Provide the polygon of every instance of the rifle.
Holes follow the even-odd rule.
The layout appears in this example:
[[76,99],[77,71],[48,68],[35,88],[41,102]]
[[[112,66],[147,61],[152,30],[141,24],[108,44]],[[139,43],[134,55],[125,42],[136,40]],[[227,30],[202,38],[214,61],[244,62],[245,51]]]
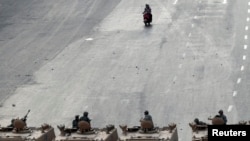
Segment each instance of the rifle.
[[30,111],[30,108],[27,113],[22,119],[26,124],[27,117]]

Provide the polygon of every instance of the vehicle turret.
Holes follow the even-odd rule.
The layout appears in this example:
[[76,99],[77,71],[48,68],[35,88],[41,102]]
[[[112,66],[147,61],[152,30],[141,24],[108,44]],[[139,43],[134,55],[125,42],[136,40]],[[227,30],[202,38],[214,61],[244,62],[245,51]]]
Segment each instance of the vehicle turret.
[[45,123],[43,124],[39,127],[31,127],[27,126],[26,121],[29,110],[28,113],[23,117],[25,118],[18,119],[20,118],[12,119],[11,124],[12,125],[10,125],[6,127],[0,127],[0,141],[25,141],[29,140],[36,141],[52,141],[55,137],[55,135],[54,128],[50,126],[51,125]]
[[159,141],[159,140],[164,141],[178,141],[178,138],[177,127],[175,123],[172,123],[167,126],[163,127],[153,127],[152,129],[152,123],[151,123],[148,121],[143,121],[142,119],[141,124],[141,126],[126,127],[128,126],[126,125],[120,125],[121,131],[122,129],[122,133],[119,137],[119,141]]
[[113,126],[115,125],[108,125],[104,128],[92,128],[88,122],[84,121],[79,121],[78,125],[78,129],[76,128],[65,128],[65,125],[59,125],[57,126],[60,131],[60,133],[56,138],[54,141],[94,141],[92,140],[99,141],[116,141],[118,140],[118,136],[117,129]]

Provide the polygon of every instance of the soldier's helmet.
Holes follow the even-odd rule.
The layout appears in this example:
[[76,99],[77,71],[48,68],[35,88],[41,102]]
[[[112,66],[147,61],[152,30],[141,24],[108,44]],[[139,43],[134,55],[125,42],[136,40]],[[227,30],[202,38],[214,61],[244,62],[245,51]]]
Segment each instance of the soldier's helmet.
[[150,114],[149,113],[147,110],[143,113],[146,115]]
[[88,116],[88,112],[85,111],[83,114],[84,116]]
[[218,114],[219,112],[219,114],[223,114],[223,110],[219,110]]
[[199,119],[197,118],[195,118],[194,121],[196,124],[199,123]]

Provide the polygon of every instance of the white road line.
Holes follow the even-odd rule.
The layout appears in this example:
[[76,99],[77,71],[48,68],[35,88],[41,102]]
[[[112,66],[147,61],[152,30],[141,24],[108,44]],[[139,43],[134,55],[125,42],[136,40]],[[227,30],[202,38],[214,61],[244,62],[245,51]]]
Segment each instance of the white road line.
[[237,80],[237,84],[241,83],[241,78],[238,78]]
[[244,49],[246,50],[247,49],[247,45],[244,45]]
[[237,91],[234,91],[233,94],[234,98],[237,94]]
[[175,82],[177,78],[176,75],[173,80]]
[[246,60],[246,55],[243,55],[243,60]]
[[248,30],[249,29],[247,25],[245,28],[245,30]]
[[88,38],[84,40],[90,41],[94,39],[92,38]]
[[248,5],[250,5],[250,2],[248,2]]
[[248,16],[246,20],[248,23],[250,20],[250,18]]
[[176,5],[178,1],[179,0],[174,0],[176,1],[172,4]]
[[245,35],[244,38],[246,41],[248,39],[248,35]]
[[250,13],[250,9],[248,9],[248,13]]
[[179,68],[182,68],[182,64],[179,64]]
[[194,24],[192,24],[191,26],[193,29],[194,25]]
[[241,66],[241,71],[245,70],[244,69],[244,66]]
[[223,3],[224,4],[228,3],[227,2],[227,0],[224,0]]
[[190,36],[193,34],[189,33],[188,37],[192,37]]
[[232,111],[233,105],[229,105],[228,110],[226,111],[231,112]]
[[186,54],[187,53],[183,53],[182,57],[185,58]]
[[197,19],[199,17],[195,16],[194,15],[194,19]]

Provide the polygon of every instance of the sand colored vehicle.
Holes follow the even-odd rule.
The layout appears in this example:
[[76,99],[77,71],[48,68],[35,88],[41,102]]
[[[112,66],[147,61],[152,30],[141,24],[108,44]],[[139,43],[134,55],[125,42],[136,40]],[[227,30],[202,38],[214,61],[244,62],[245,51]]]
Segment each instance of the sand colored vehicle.
[[[222,125],[223,127],[224,123],[224,120],[220,117],[216,117],[216,116],[213,118],[208,118],[208,120],[211,120],[211,123],[203,124],[198,124],[194,122],[189,123],[190,128],[191,126],[192,132],[192,141],[208,141],[208,125]],[[241,121],[234,125],[249,125],[250,123],[250,121],[246,122],[248,121]],[[231,125],[233,125],[232,123]]]
[[192,141],[208,141],[208,125],[224,125],[224,121],[221,117],[217,116],[216,116],[212,118],[210,117],[207,119],[212,121],[210,122],[212,123],[207,123],[199,121],[195,121],[199,119],[196,118],[194,121],[194,122],[189,123],[190,128],[191,126],[192,132]]
[[11,125],[10,125],[6,127],[0,127],[0,141],[40,141],[52,141],[55,137],[55,135],[54,128],[50,126],[51,125],[45,123],[39,127],[28,127],[26,123],[26,119],[29,112],[28,110],[28,113],[21,119],[14,119],[11,121]]
[[65,128],[65,126],[63,125],[59,125],[57,126],[60,131],[60,133],[56,138],[56,139],[52,141],[116,141],[118,140],[118,136],[117,129],[113,126],[115,125],[108,125],[104,128],[92,128],[88,122],[84,121],[80,121],[78,124],[79,129],[75,128]]
[[151,122],[149,121],[142,120],[141,122],[141,126],[127,127],[127,125],[120,125],[121,131],[122,129],[122,133],[119,137],[119,141],[160,141],[158,140],[165,141],[178,141],[178,137],[177,128],[175,123],[172,123],[165,127],[153,127]]

